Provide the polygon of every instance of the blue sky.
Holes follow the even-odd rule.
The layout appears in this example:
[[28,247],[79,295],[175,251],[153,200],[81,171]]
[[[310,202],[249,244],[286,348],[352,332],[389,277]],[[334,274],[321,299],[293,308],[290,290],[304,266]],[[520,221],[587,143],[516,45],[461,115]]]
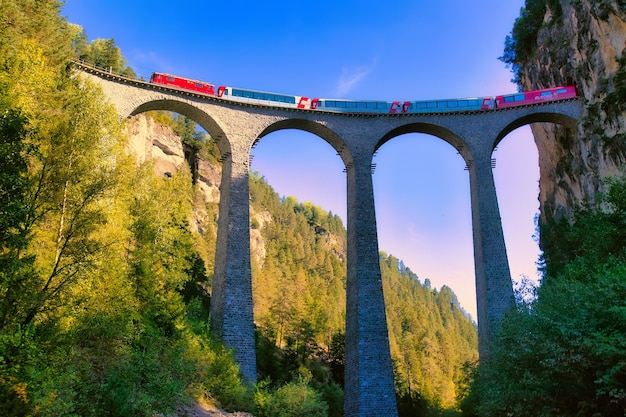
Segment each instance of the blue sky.
[[[224,85],[313,97],[395,100],[410,100],[482,96],[515,92],[510,71],[497,58],[502,55],[505,38],[525,1],[521,0],[482,0],[312,1],[202,1],[180,0],[174,2],[99,0],[66,0],[62,14],[85,29],[90,40],[114,38],[132,68],[147,79],[153,71],[161,71]],[[469,182],[463,160],[449,144],[429,135],[410,134],[398,137],[382,146],[375,159],[374,181],[380,250],[398,257],[424,281],[427,277],[435,288],[448,285],[456,293],[463,307],[475,318],[476,312]],[[310,201],[346,219],[346,186],[342,163],[331,147],[318,137],[298,131],[281,131],[263,138],[253,151],[252,169],[260,171],[279,194],[295,196],[299,201]],[[538,156],[529,127],[523,127],[508,135],[495,152],[496,164],[494,171],[513,280],[523,274],[536,279],[537,244],[533,241],[533,218],[538,209]]]

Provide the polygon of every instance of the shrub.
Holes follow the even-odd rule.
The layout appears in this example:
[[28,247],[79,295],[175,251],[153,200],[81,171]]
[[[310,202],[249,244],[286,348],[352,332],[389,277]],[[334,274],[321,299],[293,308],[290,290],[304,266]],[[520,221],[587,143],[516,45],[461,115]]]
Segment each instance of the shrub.
[[254,396],[257,417],[299,417],[303,416],[312,417],[326,417],[328,414],[328,404],[322,400],[319,393],[302,381],[299,381],[282,386],[273,392],[267,389],[267,383],[260,383]]

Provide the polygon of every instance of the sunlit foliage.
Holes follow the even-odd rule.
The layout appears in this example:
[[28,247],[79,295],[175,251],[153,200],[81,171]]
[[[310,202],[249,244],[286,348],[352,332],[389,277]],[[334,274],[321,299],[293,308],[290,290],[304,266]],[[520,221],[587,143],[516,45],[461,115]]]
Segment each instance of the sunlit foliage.
[[518,310],[505,319],[493,356],[478,368],[470,395],[464,404],[468,415],[493,416],[509,415],[516,416],[622,416],[626,407],[626,295],[626,262],[624,216],[626,212],[626,180],[612,179],[609,193],[604,197],[605,209],[587,208],[578,210],[573,223],[554,224],[544,237],[547,265],[547,272],[537,292],[537,299],[531,303],[520,305]]
[[[243,383],[231,355],[208,330],[210,276],[215,248],[215,224],[206,224],[202,232],[191,227],[190,217],[201,210],[213,223],[218,214],[216,204],[203,202],[197,190],[197,162],[216,164],[220,155],[215,145],[189,118],[164,112],[150,114],[158,122],[171,127],[182,139],[187,161],[169,176],[157,177],[150,162],[140,163],[126,152],[123,125],[97,88],[74,75],[70,61],[79,58],[114,71],[134,76],[113,39],[89,41],[85,32],[59,15],[61,2],[54,0],[5,0],[0,3],[0,200],[0,414],[15,416],[139,416],[170,415],[179,407],[194,401],[212,402],[228,410],[254,411],[259,415],[301,415],[338,417],[342,415],[345,311],[346,233],[340,218],[309,202],[301,203],[290,197],[280,198],[260,175],[251,175],[251,230],[263,245],[253,259],[255,314],[257,324],[259,373],[264,380],[254,391]],[[391,343],[402,410],[434,411],[453,404],[463,362],[475,357],[475,329],[448,288],[436,290],[424,285],[393,256],[380,256],[388,305]]]

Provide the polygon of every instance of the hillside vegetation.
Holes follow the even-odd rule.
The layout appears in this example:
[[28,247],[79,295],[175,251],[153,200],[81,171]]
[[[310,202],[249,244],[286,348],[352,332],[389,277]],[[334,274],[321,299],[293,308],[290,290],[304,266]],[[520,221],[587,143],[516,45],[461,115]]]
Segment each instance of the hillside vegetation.
[[543,156],[540,200],[543,207],[540,230],[544,274],[540,286],[526,285],[516,309],[505,318],[491,357],[475,370],[469,393],[463,405],[464,415],[485,417],[496,416],[550,417],[587,416],[620,417],[626,415],[626,182],[624,175],[626,110],[624,39],[626,32],[626,11],[623,1],[607,0],[601,1],[527,0],[505,44],[504,61],[511,65],[515,79],[523,89],[536,89],[555,85],[574,84],[584,99],[584,115],[577,134],[551,126],[533,125],[536,143],[540,146],[540,166]]
[[[215,223],[199,231],[189,221],[199,208],[213,220],[218,208],[199,199],[195,167],[182,166],[169,177],[157,176],[150,161],[140,162],[127,152],[127,137],[113,109],[106,105],[100,91],[74,76],[70,60],[79,57],[128,75],[133,74],[112,40],[88,42],[82,28],[67,23],[59,14],[60,2],[53,0],[8,0],[0,3],[0,243],[0,414],[10,416],[138,416],[173,415],[180,406],[197,401],[215,403],[228,410],[252,411],[257,416],[342,416],[343,344],[345,309],[345,230],[339,218],[312,204],[278,196],[260,175],[251,175],[251,226],[262,242],[264,255],[252,259],[260,383],[254,387],[245,386],[229,353],[212,335],[207,323],[212,264],[215,250]],[[444,409],[454,409],[463,386],[464,364],[476,361],[476,330],[449,288],[432,289],[391,255],[381,254],[390,336],[401,415],[437,415]],[[170,125],[194,155],[216,163],[215,150],[190,120],[178,115],[152,114],[161,123]]]

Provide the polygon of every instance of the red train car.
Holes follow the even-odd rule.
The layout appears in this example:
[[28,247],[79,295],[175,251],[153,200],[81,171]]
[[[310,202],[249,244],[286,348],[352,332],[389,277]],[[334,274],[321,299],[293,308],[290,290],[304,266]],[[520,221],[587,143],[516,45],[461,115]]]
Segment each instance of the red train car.
[[215,96],[215,85],[204,82],[171,75],[162,73],[154,72],[151,77],[150,82],[169,86],[187,90],[195,91],[204,94]]
[[532,91],[500,96],[495,96],[495,107],[499,108],[503,108],[527,105],[545,102],[547,101],[568,99],[577,97],[577,94],[575,86],[565,86],[563,87],[558,87]]

